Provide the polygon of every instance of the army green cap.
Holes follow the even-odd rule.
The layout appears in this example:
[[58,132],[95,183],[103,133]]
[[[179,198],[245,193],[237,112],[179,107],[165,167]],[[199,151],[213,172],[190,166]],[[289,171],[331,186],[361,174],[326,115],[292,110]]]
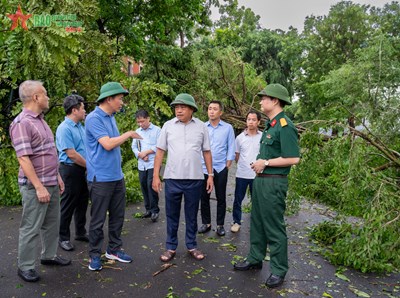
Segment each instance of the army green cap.
[[194,108],[195,113],[198,109],[194,99],[190,94],[184,93],[180,93],[182,94],[178,94],[175,99],[170,105],[173,107],[175,105],[180,104],[189,106]]
[[101,101],[101,100],[110,96],[112,96],[120,94],[124,94],[125,95],[130,93],[119,83],[117,82],[108,82],[101,87],[100,91],[100,95],[96,101],[97,102]]
[[281,100],[290,105],[292,104],[289,94],[288,90],[283,86],[280,84],[270,84],[266,86],[266,88],[259,92],[257,95],[261,97],[263,96],[267,96],[280,99]]

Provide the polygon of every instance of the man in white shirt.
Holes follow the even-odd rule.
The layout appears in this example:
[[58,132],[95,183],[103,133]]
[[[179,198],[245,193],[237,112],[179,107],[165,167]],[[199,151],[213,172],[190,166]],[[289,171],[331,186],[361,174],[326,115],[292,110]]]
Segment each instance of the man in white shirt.
[[236,155],[235,159],[237,163],[236,181],[235,188],[235,194],[233,206],[233,224],[230,230],[235,233],[239,231],[241,226],[242,209],[241,204],[249,187],[251,197],[252,189],[252,185],[256,174],[251,168],[250,164],[256,160],[257,155],[259,152],[260,140],[263,133],[257,129],[260,123],[261,115],[258,111],[250,111],[246,117],[246,129],[236,137]]

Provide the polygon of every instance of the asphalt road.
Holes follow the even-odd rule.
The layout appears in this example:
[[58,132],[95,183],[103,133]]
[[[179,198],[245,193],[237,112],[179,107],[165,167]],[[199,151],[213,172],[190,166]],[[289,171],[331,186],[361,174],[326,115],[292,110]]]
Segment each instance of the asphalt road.
[[[273,290],[267,289],[264,285],[266,279],[269,275],[268,261],[264,262],[263,270],[240,272],[233,271],[232,261],[247,254],[249,247],[249,214],[244,214],[244,221],[241,231],[235,234],[230,232],[231,212],[227,213],[225,227],[228,233],[223,237],[218,237],[214,230],[198,237],[199,249],[206,253],[206,258],[202,261],[196,261],[188,255],[184,245],[184,218],[182,212],[177,255],[166,269],[158,258],[164,249],[166,230],[164,207],[164,197],[160,199],[161,214],[158,223],[152,223],[150,219],[136,219],[133,214],[143,211],[142,204],[127,205],[123,234],[124,250],[135,258],[131,264],[111,263],[104,263],[102,272],[93,272],[88,270],[88,244],[74,241],[75,250],[69,253],[59,249],[59,255],[72,259],[72,265],[65,267],[53,267],[40,265],[38,256],[37,267],[42,279],[37,283],[26,283],[17,276],[17,252],[18,230],[21,213],[21,207],[0,207],[0,247],[2,254],[0,261],[0,297],[147,297],[336,297],[356,297],[367,294],[371,297],[400,297],[400,273],[386,275],[364,274],[350,269],[340,268],[348,281],[335,275],[338,269],[322,258],[316,251],[312,242],[308,240],[307,233],[313,224],[330,218],[329,209],[314,204],[304,203],[300,212],[296,215],[287,218],[289,243],[289,259],[290,269],[282,287]],[[233,202],[234,172],[229,180],[227,206],[231,208]],[[213,226],[215,227],[215,218],[216,202],[212,201]]]

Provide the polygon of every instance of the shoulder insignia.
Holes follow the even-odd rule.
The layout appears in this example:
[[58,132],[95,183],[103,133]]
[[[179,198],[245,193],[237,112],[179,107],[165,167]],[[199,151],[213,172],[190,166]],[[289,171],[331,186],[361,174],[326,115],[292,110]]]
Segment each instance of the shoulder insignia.
[[288,124],[285,118],[281,118],[280,121],[281,126],[283,127],[288,125]]

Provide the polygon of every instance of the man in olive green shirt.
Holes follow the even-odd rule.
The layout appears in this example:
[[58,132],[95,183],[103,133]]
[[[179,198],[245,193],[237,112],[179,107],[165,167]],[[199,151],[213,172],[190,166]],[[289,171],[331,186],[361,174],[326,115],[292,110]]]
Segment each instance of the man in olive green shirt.
[[270,268],[271,274],[265,283],[267,287],[272,288],[280,286],[283,282],[288,269],[287,242],[286,228],[284,216],[286,206],[285,202],[288,185],[288,175],[292,166],[298,163],[300,159],[297,130],[293,123],[283,112],[284,106],[291,103],[287,89],[279,84],[271,84],[259,93],[261,109],[269,119],[263,132],[260,143],[260,150],[256,160],[250,165],[257,175],[253,184],[253,190],[250,235],[251,246],[249,254],[244,261],[234,265],[234,269],[238,270],[261,269],[268,245],[270,249]]

